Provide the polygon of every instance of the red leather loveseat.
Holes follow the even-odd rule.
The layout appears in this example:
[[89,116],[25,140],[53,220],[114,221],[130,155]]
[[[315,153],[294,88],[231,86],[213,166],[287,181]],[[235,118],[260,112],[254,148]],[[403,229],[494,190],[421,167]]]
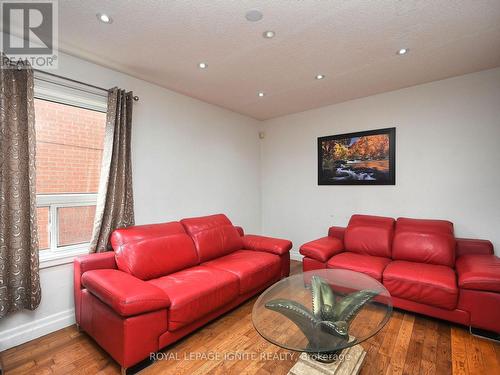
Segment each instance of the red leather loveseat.
[[179,222],[136,226],[114,231],[110,240],[114,251],[78,257],[74,262],[74,283],[76,322],[86,332],[124,368],[130,367],[236,306],[289,274],[291,241],[244,234],[241,228],[234,226],[224,214],[204,217],[184,219]]
[[299,252],[303,255],[303,271],[324,268],[342,268],[364,273],[382,282],[393,298],[393,303],[395,307],[447,320],[468,326],[500,333],[500,259],[494,255],[492,242],[484,240],[454,238],[453,225],[450,221],[400,218],[396,220],[391,218],[363,215],[352,215],[347,227],[330,227],[328,236],[302,245]]

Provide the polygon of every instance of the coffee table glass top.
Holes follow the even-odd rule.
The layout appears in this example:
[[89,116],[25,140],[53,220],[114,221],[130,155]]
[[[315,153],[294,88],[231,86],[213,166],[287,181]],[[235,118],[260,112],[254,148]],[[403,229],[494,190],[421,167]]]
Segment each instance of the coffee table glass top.
[[383,285],[376,280],[364,274],[347,270],[335,269],[324,269],[306,272],[283,279],[270,287],[260,295],[253,307],[252,318],[254,326],[261,336],[276,345],[291,350],[312,353],[322,353],[335,352],[360,343],[374,335],[386,324],[392,312],[392,303],[390,295]]

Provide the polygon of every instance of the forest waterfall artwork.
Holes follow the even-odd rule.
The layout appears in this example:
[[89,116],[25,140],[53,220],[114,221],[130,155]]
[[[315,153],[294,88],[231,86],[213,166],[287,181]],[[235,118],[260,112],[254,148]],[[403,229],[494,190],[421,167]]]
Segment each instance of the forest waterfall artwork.
[[318,138],[318,185],[395,185],[395,128],[382,129],[322,137]]

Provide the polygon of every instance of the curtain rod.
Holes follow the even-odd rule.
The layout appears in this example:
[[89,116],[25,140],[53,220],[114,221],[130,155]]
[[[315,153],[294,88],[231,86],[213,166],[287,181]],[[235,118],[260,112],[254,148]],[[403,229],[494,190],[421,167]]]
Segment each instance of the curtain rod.
[[[84,82],[69,78],[59,75],[52,73],[47,72],[43,70],[35,69],[33,67],[33,71],[39,72],[45,74],[55,77],[64,79],[74,83],[80,84],[89,87],[107,92],[110,90],[101,87],[90,84]],[[135,95],[133,98],[134,101],[139,101],[139,97]]]

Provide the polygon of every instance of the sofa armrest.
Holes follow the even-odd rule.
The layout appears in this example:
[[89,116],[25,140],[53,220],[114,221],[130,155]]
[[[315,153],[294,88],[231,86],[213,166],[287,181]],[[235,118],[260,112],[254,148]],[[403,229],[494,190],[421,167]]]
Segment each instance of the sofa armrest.
[[498,292],[500,293],[500,259],[494,255],[480,254],[470,254],[459,257],[456,263],[456,269],[458,276],[458,284],[460,288],[485,291]]
[[245,235],[242,237],[243,241],[243,248],[246,249],[266,252],[278,255],[282,255],[288,252],[292,247],[292,242],[288,240],[281,239],[262,236],[256,235]]
[[76,275],[80,276],[87,271],[91,270],[102,269],[118,269],[115,260],[115,255],[113,251],[108,251],[110,252],[95,253],[76,257],[74,260],[75,277]]
[[111,251],[109,252],[97,253],[76,257],[73,262],[74,270],[73,281],[74,279],[74,291],[75,313],[75,317],[77,324],[80,324],[81,295],[82,286],[81,283],[81,277],[86,271],[98,269],[116,269],[115,254]]
[[82,283],[89,291],[103,302],[109,306],[118,314],[122,316],[130,316],[161,309],[170,306],[170,300],[167,294],[159,288],[151,284],[137,278],[127,273],[118,270],[105,269],[101,270],[94,270],[85,272],[82,277]]
[[303,244],[300,249],[300,253],[305,256],[322,262],[326,262],[334,255],[343,251],[344,249],[343,242],[337,238],[332,237],[328,236]]
[[344,234],[346,229],[345,227],[333,226],[331,227],[330,227],[328,232],[328,236],[331,237],[338,239],[343,242],[344,238]]
[[459,257],[463,255],[470,254],[494,254],[493,245],[491,242],[487,240],[472,239],[456,238],[456,256]]
[[242,227],[240,226],[235,226],[236,229],[240,236],[244,236],[244,231]]

